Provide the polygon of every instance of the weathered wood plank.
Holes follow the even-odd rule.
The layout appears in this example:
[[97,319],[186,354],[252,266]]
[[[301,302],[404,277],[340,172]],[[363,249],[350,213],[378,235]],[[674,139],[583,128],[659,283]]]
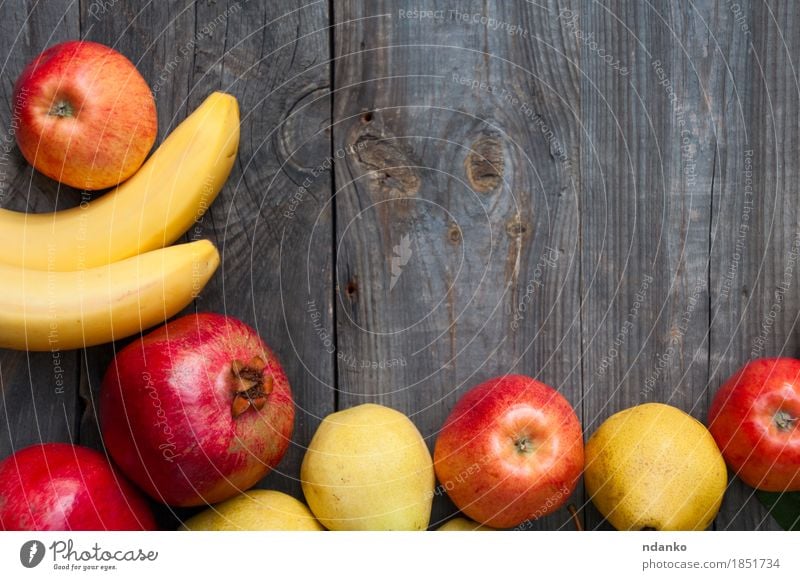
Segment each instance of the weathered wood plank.
[[[139,3],[126,0],[110,3],[80,0],[83,38],[108,45],[121,52],[133,62],[151,87],[156,100],[159,128],[155,148],[185,116],[188,91],[188,80],[191,70],[191,53],[187,56],[179,52],[179,48],[187,45],[194,34],[195,9],[193,1]],[[104,450],[99,430],[96,403],[103,376],[116,351],[134,339],[130,338],[115,343],[82,350],[80,360],[80,392],[82,407],[80,423],[80,443]],[[187,510],[175,510],[152,502],[161,528],[170,529],[177,527],[177,521]]]
[[[327,2],[306,2],[303,6],[291,1],[238,3],[238,2],[197,3],[196,31],[198,35],[188,101],[193,108],[212,90],[224,90],[237,96],[241,107],[242,133],[238,162],[226,187],[199,228],[216,242],[224,258],[218,274],[198,302],[198,309],[222,312],[240,318],[253,326],[278,355],[290,379],[297,406],[295,428],[290,449],[281,464],[258,487],[284,490],[302,499],[299,472],[305,450],[322,417],[334,410],[334,386],[333,357],[320,340],[319,333],[332,336],[332,245],[330,199],[331,182],[328,158],[330,146],[329,47]],[[312,317],[308,310],[311,302],[319,315]]]
[[[527,373],[556,386],[579,408],[581,399],[578,276],[577,151],[579,128],[576,115],[578,76],[563,55],[563,43],[545,9],[529,3],[439,2],[408,3],[335,1],[334,149],[342,159],[336,166],[336,263],[339,408],[373,401],[396,408],[410,415],[432,448],[444,419],[462,393],[488,378],[510,372]],[[434,527],[455,510],[441,495],[436,499],[432,523]],[[560,527],[569,519],[565,509],[545,521],[530,522],[525,528]],[[488,18],[502,25],[490,28]]]
[[[796,3],[785,1],[769,3],[746,1],[738,3],[738,11],[720,1],[720,30],[713,35],[721,45],[718,85],[722,94],[719,110],[719,160],[715,173],[713,201],[710,394],[747,361],[759,357],[799,356],[800,342],[796,327],[800,301],[797,291],[800,274],[800,212],[797,205],[798,155],[800,148],[798,86],[792,63],[800,49],[800,26]],[[753,495],[754,491],[735,479],[730,486],[716,525],[720,529],[780,529]]]
[[[585,0],[574,14],[562,13],[562,29],[581,47],[581,116],[586,130],[581,149],[582,197],[581,201],[583,322],[585,350],[583,367],[585,387],[584,413],[587,438],[611,413],[652,400],[675,405],[704,421],[706,408],[710,198],[715,152],[714,119],[705,101],[711,60],[703,21],[714,15],[714,2],[640,4],[617,1],[600,4]],[[587,499],[587,528],[608,527]]]
[[[83,38],[108,45],[119,51],[132,61],[152,88],[157,106],[159,130],[155,148],[184,116],[189,84],[176,79],[188,78],[191,70],[191,59],[176,51],[178,47],[185,46],[194,34],[194,4],[191,0],[175,3],[149,3],[145,6],[135,2],[100,3],[89,0],[81,0],[81,17]],[[103,449],[96,414],[96,401],[103,375],[113,358],[115,350],[129,343],[129,339],[117,343],[83,350],[80,360],[80,391],[83,408],[80,426],[81,443]]]
[[[33,170],[24,160],[13,141],[18,118],[13,111],[12,92],[14,83],[26,64],[48,45],[79,36],[79,17],[76,3],[60,0],[23,7],[12,3],[0,3],[0,54],[4,57],[0,69],[0,130],[2,137],[0,144],[0,207],[23,211],[43,212],[74,205],[80,200],[78,192],[59,185]],[[29,444],[56,441],[69,441],[76,436],[75,429],[77,401],[77,352],[58,350],[55,344],[53,352],[35,353],[0,350],[0,459]]]
[[[185,239],[211,238],[224,256],[220,271],[195,304],[197,310],[221,312],[237,317],[254,326],[280,357],[292,385],[297,405],[297,420],[292,447],[278,469],[260,484],[264,487],[284,490],[302,498],[298,477],[300,460],[321,417],[333,410],[334,397],[332,356],[321,349],[316,327],[331,335],[331,245],[328,170],[317,169],[324,161],[330,145],[324,129],[329,124],[327,10],[319,1],[300,8],[292,3],[186,2],[182,4],[152,3],[140,12],[136,2],[119,2],[91,28],[95,39],[112,44],[135,61],[154,89],[159,110],[159,134],[161,139],[211,92],[219,89],[234,94],[239,100],[242,123],[239,157],[230,179],[209,212],[186,234]],[[108,347],[89,350],[84,367],[84,392],[89,400],[94,399],[103,373],[114,352]],[[86,440],[100,445],[94,414],[90,408],[82,424]],[[307,302],[314,301],[322,314],[312,321],[307,314]],[[316,175],[302,192],[300,188],[314,171]],[[83,15],[90,18],[88,2]]]

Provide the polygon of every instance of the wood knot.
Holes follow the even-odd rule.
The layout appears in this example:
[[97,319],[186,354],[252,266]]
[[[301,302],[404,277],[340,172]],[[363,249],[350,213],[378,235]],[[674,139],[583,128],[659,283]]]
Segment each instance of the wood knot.
[[462,233],[460,229],[457,224],[452,224],[448,230],[448,238],[452,244],[456,244],[460,243],[462,239]]
[[291,105],[284,118],[277,133],[277,147],[281,159],[286,161],[285,165],[305,173],[317,171],[322,172],[315,160],[326,159],[329,154],[329,141],[323,137],[324,128],[329,125],[329,89],[325,87],[308,87],[302,95]]
[[390,138],[381,138],[371,135],[362,135],[355,142],[353,149],[357,154],[356,159],[369,173],[371,186],[385,196],[392,198],[398,198],[414,196],[419,190],[421,180],[416,170],[411,154],[401,143]]
[[465,166],[468,180],[475,191],[482,193],[488,193],[498,188],[502,184],[505,167],[505,158],[502,143],[494,137],[483,137],[474,142],[465,161]]
[[528,230],[528,226],[525,222],[524,223],[518,215],[513,218],[506,225],[506,231],[509,236],[516,238],[523,237],[527,234]]

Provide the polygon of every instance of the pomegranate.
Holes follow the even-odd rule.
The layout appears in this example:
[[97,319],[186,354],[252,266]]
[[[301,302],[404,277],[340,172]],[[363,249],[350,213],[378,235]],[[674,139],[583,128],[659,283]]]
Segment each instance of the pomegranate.
[[63,443],[36,444],[21,450],[0,463],[0,530],[37,531],[156,530],[156,525],[153,516],[144,498],[114,470],[104,455],[89,448]]
[[216,314],[202,313],[185,316],[170,322],[121,350],[107,371],[100,391],[100,425],[105,444],[112,457],[126,475],[153,498],[173,506],[194,506],[220,502],[250,488],[279,463],[289,445],[294,423],[294,405],[288,380],[275,356],[253,329],[237,319]]

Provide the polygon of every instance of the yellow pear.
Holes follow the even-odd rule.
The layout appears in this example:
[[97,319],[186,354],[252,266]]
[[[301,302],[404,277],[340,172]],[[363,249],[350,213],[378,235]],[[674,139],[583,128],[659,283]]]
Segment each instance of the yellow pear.
[[324,529],[305,505],[296,499],[284,493],[270,490],[252,490],[220,503],[198,514],[184,522],[181,529],[195,531],[319,531]]
[[649,403],[624,410],[608,418],[590,438],[586,446],[585,486],[592,501],[605,518],[616,528],[622,530],[652,529],[661,530],[703,530],[709,526],[718,512],[727,483],[727,474],[724,460],[712,436],[700,422],[677,408],[665,404]]
[[496,531],[496,529],[478,523],[465,517],[457,517],[450,520],[438,528],[437,531]]
[[332,530],[425,530],[429,522],[435,482],[432,458],[423,438],[408,417],[395,410],[375,404],[365,404],[329,415],[323,420],[310,443],[301,467],[302,488],[310,508],[324,526]]

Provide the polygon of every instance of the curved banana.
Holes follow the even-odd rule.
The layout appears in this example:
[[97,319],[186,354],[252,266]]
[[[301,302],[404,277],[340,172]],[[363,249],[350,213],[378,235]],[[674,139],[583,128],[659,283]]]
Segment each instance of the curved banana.
[[46,214],[28,214],[0,209],[0,262],[38,270],[74,271],[108,264],[171,244],[190,228],[204,213],[219,193],[232,169],[239,143],[239,112],[236,97],[216,91],[170,134],[163,143],[133,176],[109,193],[70,209]]
[[108,265],[76,272],[41,271],[0,264],[0,278],[3,282],[3,291],[0,295],[0,348],[35,351],[51,351],[73,349],[105,343],[132,335],[157,324],[176,314],[191,302],[208,282],[219,264],[219,252],[209,240],[202,240],[153,251]]

